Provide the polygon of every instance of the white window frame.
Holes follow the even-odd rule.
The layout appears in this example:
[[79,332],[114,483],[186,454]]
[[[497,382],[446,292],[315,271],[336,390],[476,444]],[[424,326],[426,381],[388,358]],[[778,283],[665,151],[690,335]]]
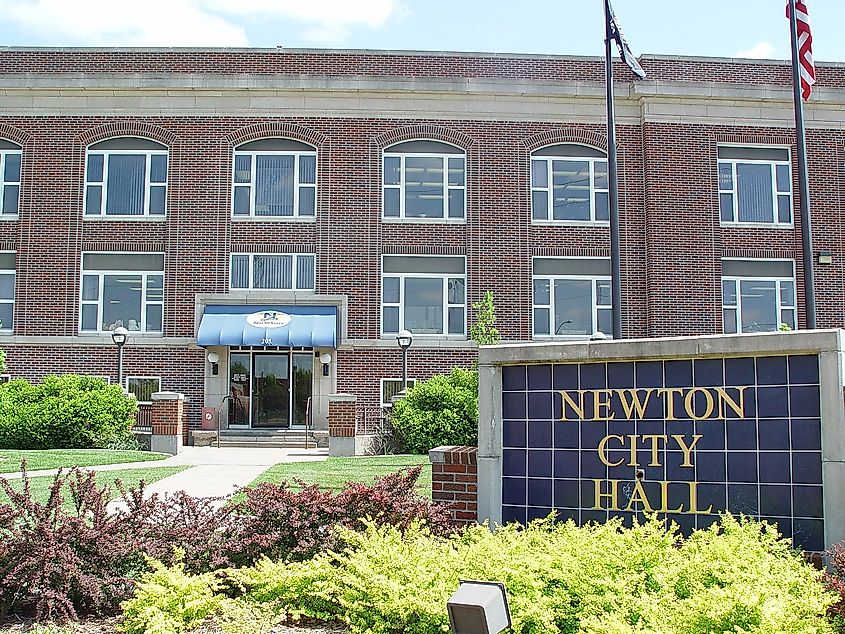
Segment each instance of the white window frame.
[[[7,304],[12,306],[12,317],[14,325],[15,309],[15,298],[17,282],[17,270],[16,267],[11,269],[5,268],[0,268],[0,274],[6,275],[11,273],[13,277],[13,295],[12,300],[0,299],[0,304]],[[12,332],[15,327],[0,326],[0,332],[5,333]],[[10,254],[8,253],[16,254],[16,251],[0,251],[3,254]]]
[[[104,305],[103,288],[103,278],[107,276],[130,275],[141,275],[141,313],[140,330],[128,332],[131,336],[148,335],[159,335],[163,333],[164,323],[165,263],[160,271],[124,270],[102,270],[98,269],[90,271],[84,270],[84,256],[89,254],[98,255],[161,255],[166,258],[162,253],[133,252],[129,253],[111,252],[89,252],[81,253],[80,262],[79,295],[80,305],[78,326],[80,334],[97,334],[110,333],[112,330],[103,330],[101,325]],[[146,309],[148,305],[162,305],[162,330],[146,330]],[[147,284],[148,276],[162,276],[162,300],[147,300]],[[83,330],[83,309],[83,305],[97,305],[97,330]],[[83,300],[84,276],[98,276],[98,300]]]
[[0,374],[0,385],[10,382],[12,378],[10,374]]
[[[20,209],[20,196],[21,180],[23,168],[22,159],[22,149],[0,149],[0,219],[9,219],[13,220],[18,218]],[[18,186],[17,211],[14,213],[3,213],[3,201],[5,197],[5,190],[7,186]],[[6,161],[9,155],[15,155],[21,157],[21,166],[19,172],[17,181],[9,181],[5,180]]]
[[[747,334],[742,329],[742,299],[740,289],[740,282],[776,282],[776,310],[778,321],[776,328],[769,331],[752,331],[756,332],[776,332],[780,329],[782,310],[793,310],[794,329],[798,327],[797,303],[797,286],[794,273],[795,262],[791,260],[777,260],[782,262],[789,261],[793,267],[793,277],[773,276],[752,276],[730,275],[721,277],[720,291],[722,296],[722,331],[726,334]],[[724,313],[729,310],[734,311],[737,325],[736,333],[725,333],[725,324]],[[735,284],[736,305],[730,305],[725,303],[724,282],[731,282]],[[782,285],[785,281],[792,284],[793,305],[782,304]],[[743,259],[753,261],[762,261],[758,259]]]
[[[787,150],[788,160],[725,158],[717,158],[718,212],[721,226],[747,226],[790,228],[794,226],[794,201],[792,181],[791,148],[783,146],[761,145],[720,145],[719,148]],[[762,165],[770,166],[773,205],[772,210],[772,221],[743,221],[739,219],[739,204],[737,170],[737,164]],[[777,165],[787,166],[790,176],[789,181],[789,192],[779,192],[777,188]],[[789,222],[779,222],[778,217],[778,197],[789,194],[789,206],[790,218]],[[729,193],[732,197],[732,220],[722,220],[721,196]],[[731,165],[732,189],[722,189],[720,170],[723,163]]]
[[[388,407],[393,405],[392,401],[388,402],[384,402],[385,387],[388,382],[396,382],[401,384],[403,380],[402,377],[397,378],[380,378],[380,393],[381,407]],[[407,381],[409,389],[415,386],[417,380],[414,378],[408,377]],[[401,389],[396,391],[397,393],[402,390]]]
[[[612,312],[612,303],[605,306],[598,306],[598,286],[600,282],[611,283],[611,276],[581,275],[532,275],[532,310],[531,314],[532,328],[532,338],[537,339],[582,339],[587,338],[596,333],[598,329],[598,310]],[[592,281],[591,311],[592,325],[592,332],[588,334],[559,334],[551,332],[556,321],[555,316],[555,280]],[[549,309],[549,334],[537,333],[534,315],[536,309]],[[534,291],[534,283],[538,280],[544,280],[549,282],[549,304],[537,304]],[[604,333],[609,339],[612,333]]]
[[[87,148],[85,162],[85,183],[83,195],[83,218],[92,219],[99,218],[118,219],[122,220],[142,218],[148,220],[160,220],[166,218],[168,211],[168,196],[170,173],[169,150],[165,149],[158,150],[150,149],[106,149],[102,150]],[[107,214],[106,209],[108,194],[108,181],[109,159],[111,155],[140,155],[145,157],[145,182],[143,206],[144,214]],[[165,183],[151,183],[151,160],[153,156],[164,156],[167,163]],[[165,192],[163,213],[150,214],[150,187],[164,187]],[[103,155],[103,182],[89,182],[89,158],[93,155]],[[87,198],[90,186],[101,186],[100,210],[98,214],[88,213]]]
[[[162,381],[160,376],[140,375],[128,375],[125,380],[123,386],[127,393],[131,393],[129,389],[129,385],[130,379],[141,380],[154,380],[158,381],[158,389],[153,393],[162,391],[161,390]],[[153,401],[142,401],[138,400],[137,403],[140,404],[151,404]]]
[[[229,285],[230,291],[245,291],[250,290],[272,292],[286,292],[315,293],[317,282],[316,276],[317,268],[317,261],[316,254],[312,253],[270,253],[248,252],[230,252],[229,269]],[[293,258],[292,263],[292,288],[287,288],[276,289],[270,288],[256,288],[254,285],[254,258],[257,256],[288,256]],[[244,287],[232,287],[232,278],[233,258],[236,256],[246,256],[249,258],[248,269],[248,286]],[[298,285],[299,270],[298,265],[301,257],[309,257],[313,258],[314,266],[314,271],[312,276],[314,280],[314,286],[311,288],[299,288]]]
[[[467,212],[467,164],[465,152],[451,154],[432,152],[410,152],[392,151],[388,148],[383,152],[382,161],[382,219],[386,221],[429,222],[465,223]],[[441,158],[443,178],[442,186],[443,202],[442,207],[443,215],[438,217],[406,216],[406,162],[407,158]],[[385,165],[387,158],[400,158],[400,184],[389,184],[385,183],[386,170]],[[449,159],[460,159],[463,163],[464,185],[449,185]],[[449,195],[452,190],[463,191],[463,214],[459,217],[449,217]],[[399,216],[386,216],[386,195],[388,190],[398,190],[400,203]]]
[[[234,150],[232,169],[231,198],[230,203],[231,215],[234,220],[255,219],[263,221],[292,220],[301,220],[316,221],[316,217],[318,205],[318,191],[319,167],[317,151],[291,150],[268,150],[244,151]],[[292,156],[294,160],[293,174],[294,178],[292,210],[292,215],[256,215],[255,210],[257,156]],[[304,156],[315,157],[315,172],[314,183],[300,183],[300,159]],[[235,193],[236,187],[249,187],[249,214],[235,214]],[[236,183],[236,160],[237,156],[250,156],[250,179],[248,183]],[[299,208],[300,192],[302,188],[314,189],[314,213],[310,215],[301,215]]]
[[[434,333],[413,333],[415,337],[430,338],[465,339],[467,335],[468,297],[466,266],[466,256],[454,256],[407,254],[383,254],[381,261],[381,281],[379,302],[380,310],[379,316],[380,328],[380,337],[385,338],[394,338],[397,332],[384,332],[384,307],[399,307],[399,331],[405,329],[405,280],[409,278],[414,279],[439,279],[443,281],[443,313],[442,332],[438,334]],[[460,257],[464,263],[464,273],[384,273],[384,257],[404,257],[402,256],[433,258],[455,258]],[[449,308],[461,307],[464,309],[463,332],[448,334],[448,326]],[[461,279],[464,284],[464,302],[460,304],[448,302],[449,284],[449,279]],[[399,303],[384,301],[384,283],[386,278],[399,278]]]
[[[529,181],[531,188],[529,204],[532,223],[543,224],[565,224],[609,226],[609,220],[597,220],[596,215],[596,193],[605,193],[609,195],[609,188],[596,188],[595,163],[599,162],[608,163],[608,157],[570,156],[537,155],[533,154],[529,157],[530,163]],[[557,219],[553,218],[554,206],[553,161],[578,162],[588,162],[590,175],[590,220],[570,219]],[[546,177],[547,187],[534,187],[534,177],[535,161],[542,161],[546,163]],[[547,201],[545,218],[536,218],[534,206],[534,192],[545,192],[547,196]]]

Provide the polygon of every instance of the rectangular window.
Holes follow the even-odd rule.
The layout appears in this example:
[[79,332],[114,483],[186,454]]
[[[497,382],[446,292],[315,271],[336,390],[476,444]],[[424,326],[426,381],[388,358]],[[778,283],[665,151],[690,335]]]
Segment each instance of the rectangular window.
[[18,212],[21,176],[21,166],[22,154],[20,150],[0,149],[0,218],[17,216]]
[[80,328],[80,332],[109,332],[121,325],[131,332],[161,333],[163,329],[163,288],[164,256],[160,254],[143,254],[83,253]]
[[[381,378],[381,406],[386,407],[393,404],[393,399],[403,388],[403,379],[399,378],[395,379],[391,379]],[[408,378],[408,388],[414,387],[416,383],[416,379]]]
[[718,152],[719,202],[721,223],[757,223],[779,225],[792,225],[792,189],[789,150],[785,148],[759,148],[719,147]]
[[385,255],[383,259],[382,278],[382,335],[396,334],[403,329],[409,330],[415,335],[440,335],[465,336],[466,326],[465,257]]
[[129,393],[134,395],[139,403],[152,403],[152,394],[161,391],[161,381],[160,377],[149,377],[129,376],[127,380],[126,388]]
[[236,152],[234,156],[233,191],[233,217],[315,217],[316,207],[316,152]]
[[7,374],[0,374],[0,384],[8,383],[11,379],[11,375]]
[[796,329],[796,308],[794,270],[794,263],[790,260],[723,260],[722,271],[723,329],[724,333],[746,333],[776,331],[782,328]]
[[12,331],[13,327],[16,278],[16,264],[14,252],[0,252],[0,331]]
[[165,216],[168,163],[168,150],[118,149],[88,151],[86,165],[85,215],[90,217],[103,216],[143,216],[158,217]]
[[311,254],[237,254],[231,254],[230,281],[230,289],[238,289],[315,291],[315,256]]
[[580,157],[573,158],[534,156],[531,161],[532,218],[536,221],[562,221],[609,222],[608,179],[607,161],[603,158]]
[[535,337],[574,336],[589,336],[599,331],[609,335],[611,331],[610,261],[605,259],[559,258],[534,258],[533,293],[533,332]]
[[465,159],[463,155],[419,154],[406,154],[385,154],[383,165],[383,216],[387,218],[410,219],[438,219],[463,220],[465,216]]

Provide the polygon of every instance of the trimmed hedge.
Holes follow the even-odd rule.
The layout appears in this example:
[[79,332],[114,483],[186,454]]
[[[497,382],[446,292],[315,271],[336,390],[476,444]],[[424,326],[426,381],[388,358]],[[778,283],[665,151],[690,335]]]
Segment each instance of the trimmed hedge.
[[123,439],[129,435],[137,408],[135,398],[125,394],[120,386],[107,384],[103,379],[79,375],[68,374],[60,376],[48,376],[38,385],[18,378],[0,386],[0,449],[39,449],[92,448]]

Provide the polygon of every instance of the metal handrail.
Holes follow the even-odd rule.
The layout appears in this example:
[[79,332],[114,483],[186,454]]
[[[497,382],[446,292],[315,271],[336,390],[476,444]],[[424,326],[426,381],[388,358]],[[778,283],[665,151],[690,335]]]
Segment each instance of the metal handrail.
[[312,397],[310,396],[307,398],[306,409],[305,426],[304,443],[306,451],[309,447],[309,443],[308,441],[310,430],[312,426]]

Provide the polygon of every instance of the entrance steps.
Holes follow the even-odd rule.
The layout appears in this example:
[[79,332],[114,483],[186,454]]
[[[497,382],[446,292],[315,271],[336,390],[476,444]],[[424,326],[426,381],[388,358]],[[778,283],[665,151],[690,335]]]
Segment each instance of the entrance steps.
[[227,430],[220,430],[220,447],[246,447],[304,449],[313,449],[317,447],[313,432],[307,433],[303,430],[296,429],[292,430],[276,429],[261,430],[251,429],[231,429]]

